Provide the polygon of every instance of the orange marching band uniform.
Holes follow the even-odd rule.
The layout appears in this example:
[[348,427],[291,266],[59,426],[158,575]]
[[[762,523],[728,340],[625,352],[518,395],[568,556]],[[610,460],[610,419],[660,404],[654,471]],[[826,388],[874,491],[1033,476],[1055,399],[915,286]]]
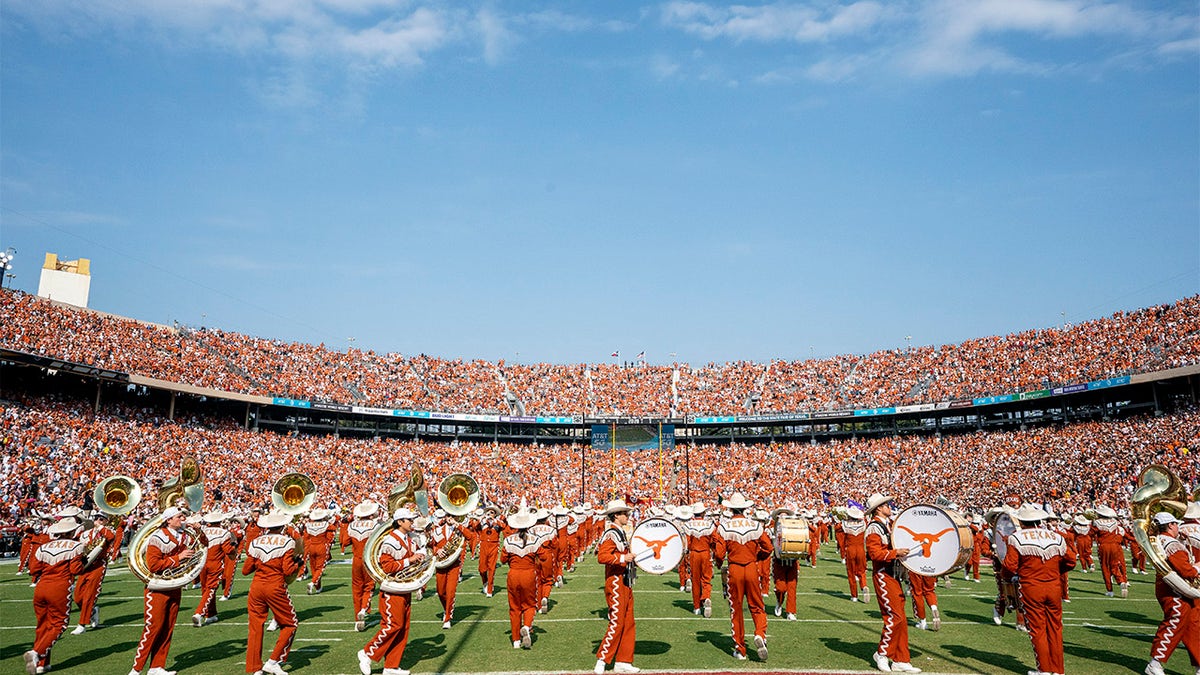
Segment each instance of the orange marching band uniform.
[[522,509],[517,513],[507,517],[507,524],[514,532],[504,539],[499,558],[500,562],[509,566],[506,581],[512,641],[514,648],[530,648],[532,644],[532,624],[535,615],[540,606],[539,585],[541,571],[540,550],[545,540],[533,534],[528,530],[536,524],[533,515]]
[[630,508],[620,498],[609,502],[602,513],[609,520],[597,546],[597,561],[605,567],[603,587],[608,611],[608,626],[599,646],[594,672],[598,675],[604,672],[607,663],[614,662],[614,672],[634,673],[641,670],[632,665],[635,650],[636,630],[633,607],[632,582],[636,575],[636,568],[633,564],[633,556],[623,527],[628,523]]
[[[1164,613],[1164,617],[1157,630],[1151,644],[1151,660],[1144,671],[1148,675],[1164,675],[1164,666],[1180,642],[1184,644],[1188,654],[1191,666],[1200,672],[1200,600],[1183,597],[1177,590],[1167,583],[1161,571],[1156,570],[1155,595]],[[1158,539],[1170,570],[1186,581],[1194,583],[1200,575],[1200,562],[1193,556],[1189,547],[1179,539],[1181,522],[1170,513],[1160,512],[1152,517],[1159,534]],[[1189,507],[1189,512],[1200,510],[1200,502],[1193,502]]]
[[96,545],[103,546],[104,550],[95,560],[82,571],[75,585],[74,597],[80,613],[78,624],[71,634],[82,634],[87,627],[96,628],[99,624],[98,601],[108,564],[115,556],[119,549],[124,532],[124,521],[120,521],[116,530],[107,527],[108,515],[99,511],[93,516],[95,520],[93,529],[84,531],[79,540],[86,546],[101,540]]
[[35,638],[33,648],[24,654],[26,672],[31,675],[44,672],[50,666],[51,648],[68,627],[71,602],[71,588],[76,576],[85,569],[84,544],[72,538],[80,525],[73,518],[65,518],[46,529],[45,536],[54,538],[40,544],[31,555],[29,562],[30,572],[37,580],[33,601],[36,620]]
[[[364,551],[367,540],[378,523],[375,517],[381,508],[373,502],[365,501],[355,506],[353,513],[354,518],[347,527],[348,540],[352,550],[351,591],[356,631],[365,630],[367,616],[370,612],[371,599],[375,589],[375,581],[367,572],[364,560]],[[347,541],[343,540],[343,548]]]
[[208,542],[208,548],[205,565],[199,577],[200,589],[200,601],[192,617],[193,625],[197,628],[217,621],[216,597],[218,589],[230,556],[236,554],[237,543],[232,533],[220,525],[226,518],[224,513],[217,511],[205,515],[203,530]]
[[702,502],[696,502],[689,510],[693,518],[686,522],[687,557],[689,565],[691,590],[694,614],[702,614],[706,619],[711,617],[712,603],[711,598],[713,574],[713,562],[716,550],[715,524],[706,517],[707,511]]
[[[469,546],[464,535],[463,550],[455,561],[436,571],[436,586],[437,594],[443,610],[443,629],[450,629],[453,618],[458,581]],[[440,556],[456,532],[462,533],[466,530],[452,517],[448,517],[443,510],[439,509],[434,514],[436,521],[431,534],[432,551]]]
[[883,623],[880,642],[873,658],[878,669],[885,672],[920,672],[920,668],[912,667],[908,641],[908,631],[903,587],[898,579],[901,558],[908,554],[908,549],[893,547],[890,530],[891,504],[892,498],[876,493],[868,499],[866,513],[871,519],[866,528],[865,543],[866,554],[873,566],[872,580]]
[[[399,668],[408,639],[411,608],[411,592],[392,592],[385,582],[381,588],[379,603],[381,618],[379,630],[358,654],[360,672],[364,675],[370,675],[372,661],[382,661],[384,665],[384,675],[408,675],[408,671]],[[419,562],[428,554],[413,532],[414,521],[419,516],[416,512],[406,508],[400,508],[391,515],[397,526],[383,537],[379,547],[379,566],[385,574],[393,575]]]
[[307,586],[307,591],[310,595],[320,593],[322,588],[322,579],[325,567],[330,559],[330,553],[334,536],[337,531],[336,524],[331,520],[332,512],[318,508],[312,510],[302,529],[305,558],[311,579]]
[[1060,675],[1065,672],[1063,649],[1061,572],[1074,568],[1077,554],[1068,547],[1065,539],[1059,534],[1039,525],[1047,515],[1041,508],[1023,505],[1014,518],[1020,523],[1020,529],[1008,536],[1006,556],[1002,562],[1004,569],[1020,578],[1019,591],[1025,622],[1033,646],[1038,671]]
[[[295,539],[283,531],[291,520],[291,515],[273,512],[259,518],[257,525],[266,532],[255,538],[247,548],[247,556],[242,568],[242,575],[253,575],[247,600],[249,629],[246,657],[246,672],[283,675],[281,664],[287,661],[297,628],[298,620],[287,587],[288,582],[296,577],[301,563],[297,555]],[[279,628],[279,633],[269,659],[264,664],[262,657],[264,624],[267,620],[269,610]]]
[[742,604],[743,598],[750,611],[754,627],[754,640],[758,656],[764,661],[767,657],[766,633],[767,621],[758,571],[758,562],[771,556],[773,547],[769,536],[760,523],[744,516],[742,512],[753,506],[753,502],[746,500],[740,492],[734,492],[733,496],[721,504],[733,512],[733,517],[722,520],[716,530],[716,547],[715,556],[718,568],[727,560],[727,589],[730,605],[732,633],[734,642],[733,656],[739,660],[746,659],[745,629]]
[[[164,669],[180,604],[182,588],[151,589],[148,585],[144,593],[144,629],[135,653],[134,664],[130,675],[136,675],[149,664],[151,675],[166,675],[174,672]],[[187,546],[182,528],[185,512],[176,507],[170,507],[162,513],[163,525],[147,537],[146,565],[150,573],[159,574],[178,566],[195,555],[195,551]]]
[[858,507],[849,507],[846,511],[846,518],[841,521],[842,543],[842,554],[844,559],[851,598],[854,602],[862,601],[861,595],[867,592],[866,558],[865,537],[867,525],[864,519],[865,515]]

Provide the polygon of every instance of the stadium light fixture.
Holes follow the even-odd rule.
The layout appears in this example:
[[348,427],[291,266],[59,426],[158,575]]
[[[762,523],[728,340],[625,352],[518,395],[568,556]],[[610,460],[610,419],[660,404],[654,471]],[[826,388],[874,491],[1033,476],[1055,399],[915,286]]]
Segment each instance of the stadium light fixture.
[[4,278],[7,276],[11,278],[15,275],[8,274],[8,270],[12,269],[11,261],[15,258],[16,249],[12,247],[8,247],[3,253],[0,253],[0,288],[3,288]]

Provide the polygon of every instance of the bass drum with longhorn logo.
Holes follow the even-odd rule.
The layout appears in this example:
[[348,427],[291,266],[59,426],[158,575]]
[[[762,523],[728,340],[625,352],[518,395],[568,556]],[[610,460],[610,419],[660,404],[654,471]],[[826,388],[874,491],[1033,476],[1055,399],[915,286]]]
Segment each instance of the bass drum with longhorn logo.
[[961,514],[936,505],[918,504],[909,507],[900,512],[892,524],[891,535],[893,548],[908,548],[911,553],[900,561],[909,571],[926,576],[938,576],[958,570],[969,561],[973,548],[973,536],[969,524]]
[[660,575],[674,570],[681,562],[684,552],[684,542],[677,527],[668,519],[656,517],[644,520],[635,527],[630,538],[630,549],[634,557],[634,562],[641,571],[651,574]]

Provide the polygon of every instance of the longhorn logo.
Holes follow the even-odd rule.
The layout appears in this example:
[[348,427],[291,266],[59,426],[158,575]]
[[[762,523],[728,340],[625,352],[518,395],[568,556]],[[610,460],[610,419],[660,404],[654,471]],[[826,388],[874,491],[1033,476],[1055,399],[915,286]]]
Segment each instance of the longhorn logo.
[[654,559],[660,559],[661,555],[661,551],[666,545],[679,536],[678,534],[674,534],[664,540],[648,540],[636,534],[634,538],[641,541],[652,550]]
[[932,545],[938,542],[942,536],[954,530],[954,528],[947,528],[935,534],[917,533],[902,525],[896,526],[908,533],[912,537],[916,543],[920,544],[922,552],[922,557],[929,557],[931,553]]

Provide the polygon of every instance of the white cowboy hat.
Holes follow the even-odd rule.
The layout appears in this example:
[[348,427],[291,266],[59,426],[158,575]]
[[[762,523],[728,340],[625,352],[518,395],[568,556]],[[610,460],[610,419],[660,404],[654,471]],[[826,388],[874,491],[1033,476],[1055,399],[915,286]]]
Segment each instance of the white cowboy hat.
[[1081,514],[1074,517],[1074,523],[1080,525],[1088,525],[1091,521],[1085,516]]
[[691,509],[694,517],[704,516],[707,512],[707,509],[702,501],[697,501],[691,505]]
[[506,517],[506,521],[509,527],[516,530],[523,530],[528,528],[536,523],[531,513],[525,511],[520,511],[512,515]]
[[420,516],[417,512],[405,507],[400,507],[391,516],[393,520],[411,520],[415,521]]
[[172,506],[162,512],[161,517],[164,522],[180,515],[186,515],[187,512],[178,507]]
[[311,510],[307,518],[312,521],[320,521],[325,519],[331,515],[331,512],[321,508],[316,508]]
[[1155,523],[1161,527],[1174,523],[1178,523],[1182,522],[1169,512],[1164,511],[1154,514],[1153,519]]
[[845,510],[845,514],[848,520],[860,520],[865,517],[865,513],[860,509],[856,507],[850,507]]
[[375,515],[379,510],[379,505],[372,501],[368,500],[360,503],[354,507],[353,512],[354,517],[359,518],[368,518]]
[[423,530],[429,526],[430,522],[428,518],[424,516],[418,516],[414,521],[414,529],[419,530]]
[[771,518],[770,513],[763,509],[756,509],[753,515],[755,519],[764,522],[768,521]]
[[582,515],[586,513],[586,509],[581,505],[577,505],[572,508],[572,512],[576,514]]
[[663,517],[666,513],[663,509],[657,506],[651,506],[649,510],[649,515],[656,517]]
[[285,526],[292,522],[292,516],[283,512],[274,510],[259,517],[256,522],[259,527],[265,529],[271,529]]
[[873,493],[868,499],[866,505],[865,514],[869,514],[871,513],[880,506],[890,503],[894,501],[894,497],[884,495],[880,493]]
[[533,516],[536,521],[546,520],[550,515],[550,510],[543,508],[538,508],[533,512]]
[[1200,501],[1196,502],[1191,502],[1187,507],[1183,515],[1184,520],[1195,520],[1200,519]]
[[443,509],[439,508],[433,512],[433,517],[438,519],[445,518],[447,514]]
[[602,515],[606,516],[618,513],[631,511],[633,509],[625,503],[623,499],[615,499],[608,502],[605,508],[602,512]]
[[1041,508],[1032,504],[1025,504],[1017,511],[1016,520],[1023,522],[1038,522],[1047,518],[1049,514]]
[[80,527],[79,522],[73,518],[63,518],[47,528],[46,533],[53,535],[61,535],[70,534]]
[[1114,518],[1118,517],[1117,512],[1107,505],[1103,505],[1096,508],[1096,514],[1101,517],[1106,518]]
[[68,506],[61,509],[54,515],[59,518],[79,518],[83,512],[79,507],[71,505],[73,506]]
[[690,520],[694,517],[691,508],[685,505],[686,506],[680,506],[675,509],[674,516],[677,520],[686,521]]
[[722,500],[721,505],[727,508],[743,510],[752,507],[755,503],[751,500],[747,500],[740,491],[735,491],[728,500]]
[[225,520],[227,516],[226,514],[220,511],[212,511],[203,515],[202,518],[203,522],[210,524],[218,524]]
[[564,516],[569,514],[570,510],[565,507],[561,505],[557,505],[549,511],[552,515],[559,516]]

